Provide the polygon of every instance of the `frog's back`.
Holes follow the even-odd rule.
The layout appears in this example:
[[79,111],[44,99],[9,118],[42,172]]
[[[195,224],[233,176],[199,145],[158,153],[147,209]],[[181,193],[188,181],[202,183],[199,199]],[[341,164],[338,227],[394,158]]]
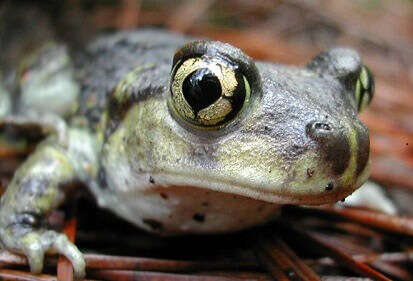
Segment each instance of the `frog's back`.
[[[84,116],[89,122],[91,126],[95,126],[99,121],[107,102],[107,98],[118,82],[122,80],[127,74],[138,67],[150,65],[156,65],[158,70],[163,72],[167,69],[170,70],[171,62],[174,52],[183,44],[189,40],[189,38],[174,33],[153,29],[142,29],[144,30],[118,32],[114,34],[103,36],[94,41],[81,53],[75,56],[75,64],[77,80],[80,84],[81,88],[81,93],[79,97],[79,108],[76,116]],[[157,83],[157,77],[152,76],[150,81],[144,81],[150,84],[153,83],[155,87]]]

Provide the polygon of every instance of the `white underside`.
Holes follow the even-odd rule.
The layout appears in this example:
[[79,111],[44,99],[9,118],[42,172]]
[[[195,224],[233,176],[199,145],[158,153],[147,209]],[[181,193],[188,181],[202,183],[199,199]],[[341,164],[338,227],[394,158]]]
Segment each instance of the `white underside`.
[[267,222],[278,216],[279,212],[279,205],[227,193],[189,186],[173,186],[167,187],[153,186],[152,188],[143,190],[136,189],[132,191],[115,193],[111,192],[105,192],[105,196],[99,196],[99,203],[123,218],[143,229],[165,235],[173,235],[191,233],[212,233],[231,232],[240,230]]

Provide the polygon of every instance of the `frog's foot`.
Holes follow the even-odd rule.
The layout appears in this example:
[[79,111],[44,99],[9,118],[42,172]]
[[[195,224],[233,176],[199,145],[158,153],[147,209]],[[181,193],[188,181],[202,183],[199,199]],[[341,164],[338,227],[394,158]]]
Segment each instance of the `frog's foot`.
[[[71,261],[74,269],[74,276],[78,279],[85,276],[85,263],[83,255],[73,243],[69,241],[66,235],[54,231],[44,230],[38,230],[27,231],[26,226],[18,225],[14,225],[4,231],[1,228],[0,233],[1,241],[8,250],[18,253],[23,254],[27,257],[30,267],[32,273],[38,274],[43,271],[44,255],[47,254],[59,254],[63,255]],[[18,235],[23,232],[25,234]]]

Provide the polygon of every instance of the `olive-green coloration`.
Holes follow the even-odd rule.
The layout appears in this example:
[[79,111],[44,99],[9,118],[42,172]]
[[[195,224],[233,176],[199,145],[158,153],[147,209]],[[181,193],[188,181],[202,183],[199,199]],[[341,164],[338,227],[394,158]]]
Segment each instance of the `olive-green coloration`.
[[9,125],[39,131],[48,136],[17,171],[0,202],[0,241],[6,248],[27,256],[33,272],[42,271],[44,253],[59,252],[72,261],[77,276],[84,276],[84,259],[78,249],[64,235],[40,227],[45,216],[65,200],[67,193],[80,183],[88,186],[99,204],[144,229],[163,235],[175,235],[185,233],[212,233],[236,231],[271,220],[277,216],[280,204],[316,205],[335,202],[346,197],[363,184],[368,176],[369,142],[368,129],[358,120],[357,111],[367,105],[372,95],[372,77],[354,50],[337,48],[322,53],[302,68],[254,61],[239,49],[225,43],[209,41],[194,41],[187,37],[158,30],[141,30],[108,35],[93,42],[82,52],[74,52],[71,60],[65,47],[50,43],[26,60],[17,71],[18,82],[15,89],[0,90],[0,126]]

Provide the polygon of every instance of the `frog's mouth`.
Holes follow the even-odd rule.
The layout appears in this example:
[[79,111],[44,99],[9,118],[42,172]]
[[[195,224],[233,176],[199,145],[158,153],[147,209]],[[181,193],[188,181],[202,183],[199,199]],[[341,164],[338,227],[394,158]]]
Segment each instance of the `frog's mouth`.
[[[272,143],[251,139],[250,145],[254,144],[254,149],[241,154],[244,151],[232,148],[242,144],[232,139],[226,143],[220,150],[222,154],[217,153],[212,166],[202,165],[167,167],[163,169],[164,173],[152,174],[162,186],[192,186],[226,193],[235,194],[258,200],[279,204],[319,205],[332,203],[342,200],[351,194],[365,182],[369,175],[369,140],[364,127],[360,126],[355,129],[344,127],[337,131],[332,137],[320,138],[314,148],[308,150],[295,160],[288,160],[277,158],[276,152],[268,157],[263,156],[263,151],[272,149]],[[317,123],[311,122],[317,130]],[[343,154],[349,157],[343,161]],[[316,132],[320,134],[325,132]]]
[[151,174],[156,184],[166,188],[176,186],[190,186],[237,195],[262,201],[279,204],[315,205],[319,205],[333,203],[341,200],[352,194],[356,190],[366,181],[369,174],[367,168],[357,179],[353,185],[347,186],[339,185],[332,181],[324,185],[302,188],[294,188],[290,189],[283,186],[265,186],[250,182],[242,182],[235,180],[223,180],[218,178],[194,176],[194,174],[171,173],[163,174]]

